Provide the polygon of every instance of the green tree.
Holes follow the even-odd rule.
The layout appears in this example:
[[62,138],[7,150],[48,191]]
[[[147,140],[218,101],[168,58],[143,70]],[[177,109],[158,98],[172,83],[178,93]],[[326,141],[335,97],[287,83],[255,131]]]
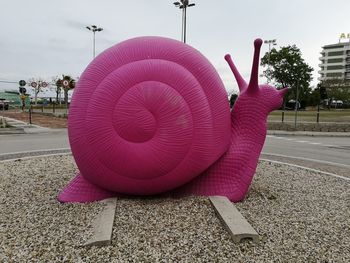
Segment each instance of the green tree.
[[234,93],[232,95],[231,93],[230,100],[230,108],[232,108],[235,102],[238,97],[238,94]]
[[311,92],[310,83],[312,79],[312,74],[313,68],[308,65],[304,60],[301,53],[300,49],[294,45],[290,46],[282,47],[278,50],[274,48],[270,52],[266,52],[261,61],[261,66],[267,66],[267,69],[263,73],[269,81],[273,81],[275,85],[279,88],[283,88],[288,87],[291,89],[287,96],[287,100],[291,99],[295,99],[298,91],[298,99],[304,107],[307,100],[307,95]]
[[309,94],[307,94],[306,99],[305,105],[310,106],[317,106],[320,102],[320,88],[318,85],[317,87],[309,92]]
[[61,104],[61,101],[59,101],[60,97],[59,99],[60,96],[59,96],[61,92],[62,88],[62,79],[61,79],[57,77],[53,78],[53,80],[54,84],[55,82],[56,90],[55,88],[56,96],[56,104],[59,104],[57,103]]
[[330,79],[323,80],[320,84],[325,90],[327,94],[328,98],[328,106],[332,100],[335,100],[350,101],[350,82],[341,78],[328,78]]
[[[62,88],[64,92],[64,99],[66,107],[67,110],[68,106],[68,91],[75,88],[75,79],[74,79],[69,75],[62,75],[62,79],[58,79],[56,82],[56,86]],[[64,83],[68,83],[67,85]]]

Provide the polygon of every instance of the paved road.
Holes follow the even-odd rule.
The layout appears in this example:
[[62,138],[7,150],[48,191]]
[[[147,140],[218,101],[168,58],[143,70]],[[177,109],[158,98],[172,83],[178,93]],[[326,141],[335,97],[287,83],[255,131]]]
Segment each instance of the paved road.
[[27,134],[5,135],[0,135],[0,154],[17,152],[43,150],[52,149],[69,148],[68,138],[66,129],[61,129],[63,130],[47,133]]
[[350,166],[350,137],[322,137],[300,136],[272,136],[268,135],[263,149],[263,153],[270,154],[286,155],[287,156],[305,160],[316,160],[338,164]]
[[[288,162],[299,164],[315,168],[315,165],[318,169],[323,164],[344,168],[342,174],[350,173],[350,137],[326,137],[294,136],[281,135],[275,136],[268,135],[263,150],[262,158]],[[48,133],[34,134],[8,135],[0,135],[0,154],[27,151],[69,148],[67,133],[67,129]]]

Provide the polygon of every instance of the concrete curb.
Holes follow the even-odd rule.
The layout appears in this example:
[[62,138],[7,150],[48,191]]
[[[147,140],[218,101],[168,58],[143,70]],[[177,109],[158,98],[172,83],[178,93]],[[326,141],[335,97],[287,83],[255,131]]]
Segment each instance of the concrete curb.
[[0,135],[15,134],[34,134],[51,132],[51,129],[49,128],[25,128],[13,127],[11,128],[0,128]]
[[350,132],[350,123],[348,122],[321,122],[317,123],[313,122],[298,122],[295,126],[295,123],[291,122],[281,122],[269,121],[267,125],[270,130],[292,131],[297,131],[318,132]]
[[58,155],[62,155],[71,154],[71,152],[70,148],[61,148],[59,149],[50,149],[44,150],[26,151],[18,152],[6,153],[0,154],[0,162],[4,162],[13,161],[20,159],[22,160],[39,157],[53,156]]
[[350,132],[321,132],[303,131],[291,131],[273,130],[268,130],[267,133],[267,135],[283,135],[302,136],[306,136],[325,137],[350,137]]
[[0,135],[3,134],[23,134],[25,133],[24,128],[12,127],[8,128],[0,128]]

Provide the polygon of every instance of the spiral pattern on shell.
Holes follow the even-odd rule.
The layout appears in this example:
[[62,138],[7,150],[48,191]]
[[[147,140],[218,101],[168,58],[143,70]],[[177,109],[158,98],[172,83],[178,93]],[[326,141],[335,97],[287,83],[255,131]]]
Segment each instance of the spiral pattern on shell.
[[230,142],[230,113],[226,93],[220,77],[207,59],[195,49],[178,41],[159,37],[139,37],[122,42],[106,50],[90,63],[77,83],[70,106],[68,127],[70,144],[77,165],[84,178],[96,185],[108,190],[129,194],[155,194],[175,188],[191,180],[210,166],[227,150]]

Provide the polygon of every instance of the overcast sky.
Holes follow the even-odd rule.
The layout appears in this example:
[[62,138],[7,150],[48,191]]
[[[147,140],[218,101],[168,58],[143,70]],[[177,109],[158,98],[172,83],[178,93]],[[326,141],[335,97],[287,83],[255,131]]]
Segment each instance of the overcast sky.
[[[1,27],[0,42],[0,80],[14,81],[40,77],[50,82],[53,76],[64,74],[79,76],[92,59],[92,33],[84,27],[94,24],[105,29],[96,34],[96,54],[121,41],[138,36],[151,35],[168,37],[181,40],[181,11],[173,5],[174,0],[132,0],[128,1],[110,0],[95,1],[89,0],[0,0],[1,11],[0,20]],[[338,42],[340,33],[350,33],[350,0],[246,0],[242,1],[234,0],[192,0],[196,5],[187,10],[187,43],[197,49],[212,62],[223,80],[227,90],[236,89],[237,85],[223,57],[226,53],[230,53],[244,77],[249,79],[253,50],[253,42],[255,38],[270,39],[277,39],[278,46],[296,44],[301,50],[305,61],[314,68],[314,79],[312,84],[317,83],[317,75],[321,46]],[[0,89],[17,88],[17,84],[8,84],[0,83]],[[269,48],[265,44],[262,49],[263,54]]]

